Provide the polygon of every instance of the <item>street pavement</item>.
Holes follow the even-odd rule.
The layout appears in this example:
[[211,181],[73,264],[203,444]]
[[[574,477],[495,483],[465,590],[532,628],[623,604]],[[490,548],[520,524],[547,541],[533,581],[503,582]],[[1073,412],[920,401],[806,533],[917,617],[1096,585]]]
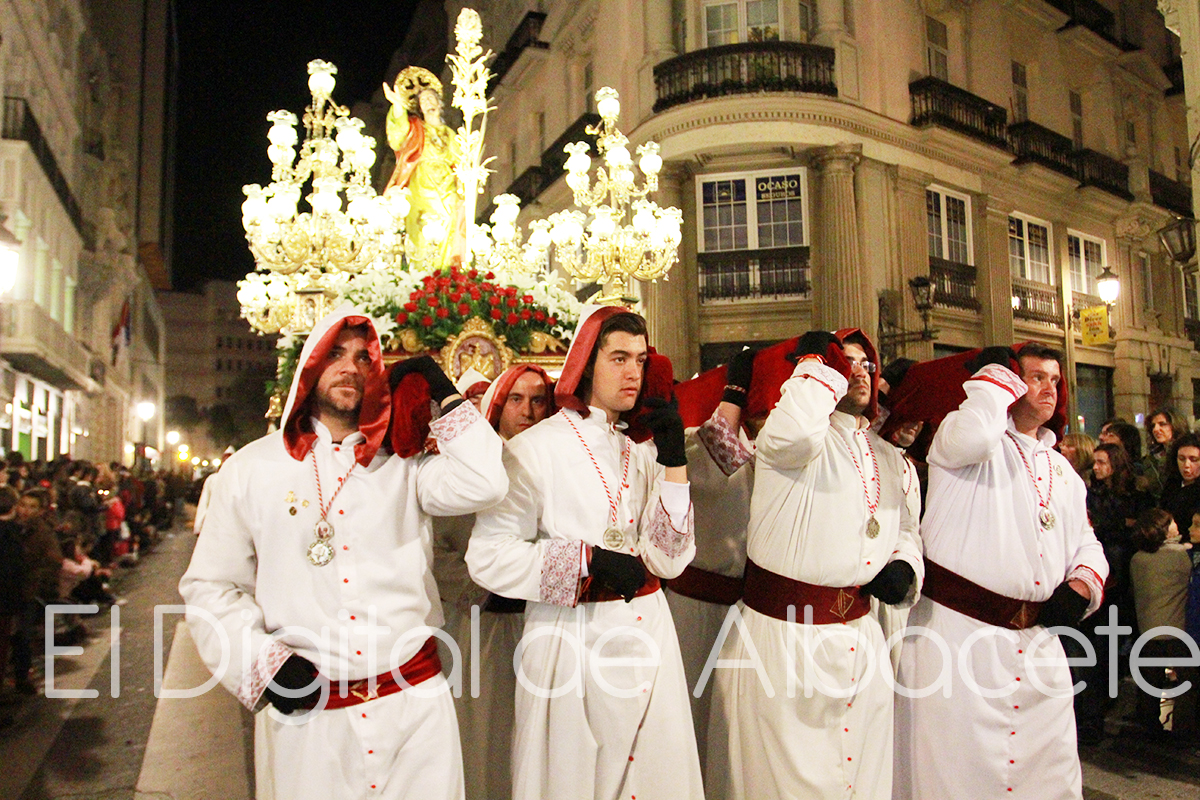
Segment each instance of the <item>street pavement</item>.
[[[161,687],[182,690],[202,685],[209,677],[178,614],[163,607],[181,604],[176,585],[189,561],[194,541],[188,520],[181,520],[171,535],[120,577],[116,587],[126,604],[114,608],[118,637],[113,637],[113,615],[107,608],[87,619],[91,637],[79,653],[53,657],[53,689],[57,692],[95,690],[95,698],[46,697],[47,689],[17,705],[0,706],[0,718],[12,716],[12,725],[0,729],[0,800],[249,800],[253,795],[253,718],[220,686],[191,699],[155,698],[156,662]],[[1108,736],[1100,746],[1081,748],[1086,800],[1195,800],[1200,797],[1200,751],[1195,747],[1176,748],[1152,742],[1125,720],[1132,709],[1132,687],[1127,683],[1108,721]],[[120,680],[113,685],[114,663]],[[156,607],[160,608],[156,643]]]

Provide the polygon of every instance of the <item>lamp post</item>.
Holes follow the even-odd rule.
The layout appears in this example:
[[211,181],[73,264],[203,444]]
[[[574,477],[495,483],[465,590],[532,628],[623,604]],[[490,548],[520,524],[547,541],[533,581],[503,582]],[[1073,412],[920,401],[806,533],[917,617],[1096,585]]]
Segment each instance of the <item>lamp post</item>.
[[1106,265],[1097,277],[1097,290],[1102,301],[1108,306],[1112,306],[1116,301],[1119,295],[1120,287],[1119,277],[1109,269]]
[[1177,263],[1185,273],[1195,272],[1196,264],[1189,265],[1196,252],[1195,231],[1195,220],[1184,217],[1178,217],[1158,231],[1160,241],[1173,262]]
[[940,331],[930,327],[930,318],[936,295],[936,285],[929,276],[919,275],[909,280],[908,285],[913,298],[915,308],[921,316],[923,329],[915,331],[905,330],[899,326],[898,315],[901,295],[894,291],[882,292],[879,297],[879,324],[878,343],[883,362],[888,362],[895,357],[899,345],[910,343],[932,341],[936,339]]

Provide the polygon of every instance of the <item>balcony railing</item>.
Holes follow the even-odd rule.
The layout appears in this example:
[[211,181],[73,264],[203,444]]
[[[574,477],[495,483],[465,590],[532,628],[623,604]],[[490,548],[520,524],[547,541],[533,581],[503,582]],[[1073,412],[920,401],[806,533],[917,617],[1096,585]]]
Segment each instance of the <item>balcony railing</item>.
[[1084,149],[1072,153],[1076,166],[1076,177],[1082,186],[1092,186],[1103,190],[1127,200],[1132,200],[1134,195],[1128,190],[1129,176],[1129,169],[1126,164],[1096,151]]
[[698,253],[700,300],[748,299],[789,296],[805,296],[810,292],[809,275],[809,248],[805,246],[795,247]]
[[1056,287],[1031,280],[1012,277],[1013,314],[1015,318],[1045,323],[1061,327],[1062,321],[1061,295]]
[[657,99],[653,111],[660,112],[676,105],[709,98],[741,93],[768,92],[803,92],[837,96],[834,68],[835,54],[832,48],[811,44],[786,41],[767,41],[723,45],[690,52],[657,65],[654,70]]
[[931,256],[929,260],[930,270],[930,278],[935,287],[934,302],[937,306],[962,309],[970,311],[980,311],[980,304],[977,298],[977,275],[975,266],[962,264]]
[[912,125],[919,128],[934,125],[945,127],[992,145],[1006,149],[1008,145],[1006,134],[1007,112],[1003,107],[991,103],[965,90],[930,75],[909,84],[912,107]]
[[1031,121],[1022,121],[1009,126],[1008,131],[1011,148],[1016,156],[1016,163],[1034,162],[1073,178],[1077,178],[1078,171],[1073,154],[1074,147],[1071,139]]
[[6,303],[3,318],[3,334],[0,338],[0,350],[7,361],[20,370],[61,388],[87,389],[90,365],[88,353],[83,346],[40,306],[30,299]]
[[1172,211],[1182,216],[1193,217],[1191,186],[1183,182],[1172,180],[1163,174],[1150,170],[1149,177],[1150,190],[1154,204]]
[[525,49],[532,48],[545,50],[549,49],[549,43],[540,40],[539,36],[546,18],[545,13],[531,11],[527,12],[510,37],[503,50],[496,57],[490,67],[492,74],[488,84],[489,95],[498,86],[508,72],[515,64]]
[[76,201],[51,149],[40,128],[26,100],[20,97],[5,97],[2,124],[2,139],[26,141],[77,231],[83,233],[83,219],[81,209]]

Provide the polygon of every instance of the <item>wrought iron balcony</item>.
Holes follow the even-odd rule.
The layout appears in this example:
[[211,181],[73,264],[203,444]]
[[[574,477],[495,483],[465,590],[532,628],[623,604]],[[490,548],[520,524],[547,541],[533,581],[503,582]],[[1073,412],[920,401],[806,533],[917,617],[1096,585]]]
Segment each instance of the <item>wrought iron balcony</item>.
[[954,130],[981,141],[1005,149],[1009,148],[1006,133],[1007,113],[1005,109],[954,85],[930,76],[915,81],[909,85],[912,108],[912,125],[919,128],[936,125]]
[[930,270],[930,279],[935,286],[934,301],[935,306],[955,308],[976,312],[980,310],[980,304],[977,298],[977,272],[974,266],[954,262],[931,256],[929,260]]
[[1192,198],[1192,187],[1183,182],[1173,180],[1162,174],[1151,170],[1149,174],[1150,190],[1154,204],[1185,217],[1193,217]]
[[810,290],[809,275],[809,248],[805,246],[795,247],[698,253],[697,257],[699,269],[699,291],[701,300],[746,299],[792,296],[807,296]]
[[1109,9],[1094,0],[1047,0],[1053,6],[1069,16],[1071,20],[1064,28],[1075,26],[1084,26],[1106,40],[1124,49],[1133,49],[1134,46],[1119,40],[1117,36],[1115,15]]
[[1073,154],[1074,148],[1071,139],[1031,121],[1022,121],[1009,126],[1008,131],[1011,148],[1017,157],[1014,163],[1020,164],[1030,162],[1039,164],[1073,178],[1077,178],[1078,169]]
[[1122,162],[1096,151],[1085,149],[1073,152],[1077,172],[1076,177],[1082,186],[1092,186],[1103,190],[1127,200],[1132,200],[1133,196],[1129,189],[1129,167]]
[[837,96],[834,68],[835,54],[832,48],[811,44],[786,41],[764,41],[715,46],[680,55],[655,66],[654,71],[657,99],[653,111],[660,112],[677,105],[704,99],[742,93],[769,92],[803,92]]
[[503,50],[497,55],[490,68],[492,74],[488,84],[489,95],[497,87],[525,50],[529,48],[548,50],[550,45],[539,38],[546,17],[546,13],[532,11],[527,12],[510,37]]
[[26,99],[19,97],[5,97],[2,124],[2,139],[19,140],[27,143],[59,199],[77,231],[83,234],[83,219],[80,207],[73,195],[52,151],[39,126]]
[[1062,327],[1062,314],[1061,297],[1057,287],[1039,282],[1013,277],[1012,282],[1013,314],[1016,318]]

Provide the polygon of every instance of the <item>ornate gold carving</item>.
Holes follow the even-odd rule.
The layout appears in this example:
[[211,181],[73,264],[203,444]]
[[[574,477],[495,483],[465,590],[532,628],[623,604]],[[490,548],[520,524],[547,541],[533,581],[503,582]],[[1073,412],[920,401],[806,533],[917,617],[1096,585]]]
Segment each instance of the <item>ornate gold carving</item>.
[[399,337],[399,343],[404,352],[412,354],[423,352],[426,348],[420,341],[416,331],[410,328],[401,331]]
[[511,365],[514,353],[505,343],[506,337],[497,335],[488,322],[476,316],[466,322],[458,335],[449,337],[441,351],[441,365],[452,380],[456,380],[468,369],[475,369],[491,381]]
[[534,354],[538,354],[560,352],[566,352],[567,348],[561,341],[545,333],[535,331],[531,333],[529,352]]

